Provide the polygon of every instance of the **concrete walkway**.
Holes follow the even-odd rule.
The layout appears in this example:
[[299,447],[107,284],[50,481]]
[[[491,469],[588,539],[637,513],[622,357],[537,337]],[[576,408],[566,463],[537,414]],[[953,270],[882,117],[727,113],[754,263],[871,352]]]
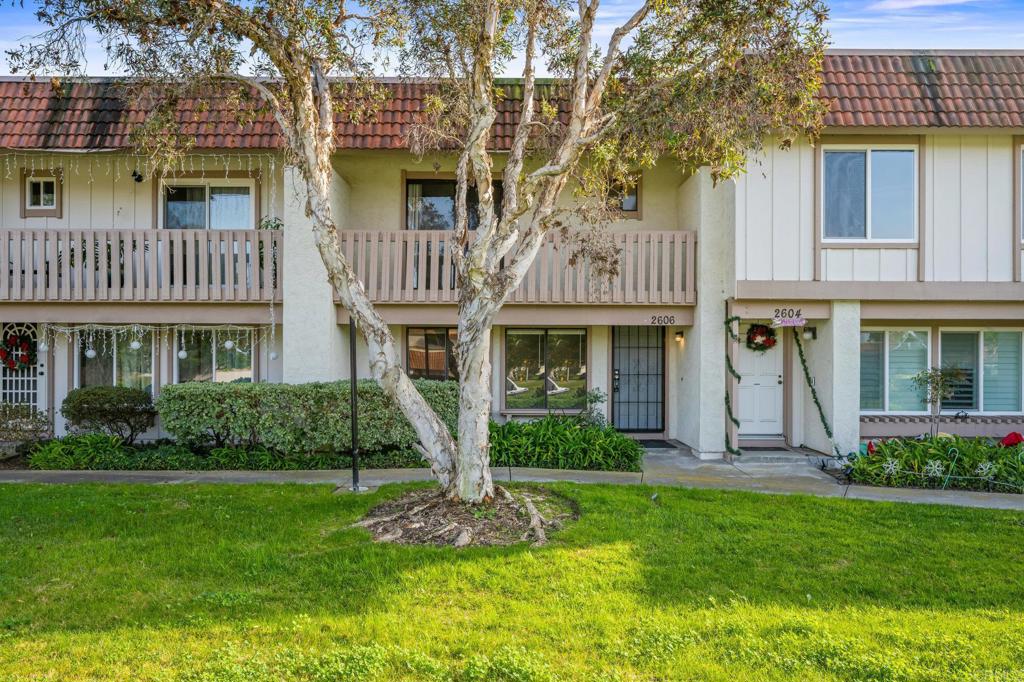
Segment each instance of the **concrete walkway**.
[[[824,497],[935,504],[998,509],[1024,510],[1024,495],[959,491],[881,488],[858,485],[844,485],[818,468],[816,458],[799,456],[789,453],[779,457],[752,453],[732,463],[720,461],[702,461],[675,449],[647,450],[643,473],[595,472],[518,468],[492,468],[492,474],[496,481],[544,482],[569,481],[583,483],[644,484],[788,494],[805,494]],[[92,482],[115,483],[282,483],[351,485],[351,471],[213,471],[209,472],[59,471],[0,470],[0,483],[81,483]],[[372,488],[388,483],[431,480],[427,469],[391,469],[361,471],[360,484]]]

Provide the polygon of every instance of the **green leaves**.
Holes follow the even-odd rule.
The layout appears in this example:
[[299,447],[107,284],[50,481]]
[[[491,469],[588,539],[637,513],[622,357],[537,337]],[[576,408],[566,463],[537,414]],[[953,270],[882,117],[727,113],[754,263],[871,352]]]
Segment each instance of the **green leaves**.
[[1024,492],[1024,450],[1021,446],[1001,447],[990,439],[942,435],[920,439],[895,438],[876,442],[873,446],[873,452],[862,453],[851,460],[849,475],[852,480],[867,484],[898,487],[951,488],[1005,492]]
[[[219,384],[194,382],[165,387],[156,403],[163,427],[181,443],[192,446],[235,447],[264,447],[281,453],[311,457],[319,453],[347,452],[351,447],[349,382],[299,384]],[[399,450],[412,452],[418,437],[399,409],[374,381],[358,381],[358,412],[360,447],[365,451]],[[456,429],[458,410],[458,388],[457,383],[417,380],[416,387],[453,433]]]
[[636,441],[620,433],[610,426],[588,425],[569,417],[551,415],[532,421],[510,421],[500,425],[491,423],[491,460],[493,466],[517,466],[562,469],[619,471],[641,471],[642,448]]

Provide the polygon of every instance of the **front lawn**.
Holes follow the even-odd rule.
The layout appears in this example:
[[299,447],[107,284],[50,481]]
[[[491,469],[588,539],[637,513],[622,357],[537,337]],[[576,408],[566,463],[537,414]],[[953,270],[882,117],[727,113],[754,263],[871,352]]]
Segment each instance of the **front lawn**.
[[276,486],[0,485],[0,680],[148,680],[222,682],[401,680],[935,680],[1020,680],[1024,671],[1024,513],[707,491],[563,484],[551,487],[577,500],[583,517],[543,548],[422,548],[371,544],[365,531],[347,526],[376,501],[404,490],[397,486],[366,496],[332,495],[330,487]]

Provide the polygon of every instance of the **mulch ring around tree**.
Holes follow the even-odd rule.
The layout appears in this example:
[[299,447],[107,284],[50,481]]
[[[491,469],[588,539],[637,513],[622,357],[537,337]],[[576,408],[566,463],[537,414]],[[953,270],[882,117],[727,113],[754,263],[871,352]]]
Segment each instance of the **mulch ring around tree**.
[[534,546],[545,545],[550,534],[578,516],[578,509],[571,500],[540,487],[518,487],[512,490],[496,485],[494,499],[488,504],[471,505],[450,501],[436,488],[415,490],[376,506],[362,519],[352,525],[368,529],[376,542],[389,542],[403,544],[465,547],[471,546],[509,545],[521,542],[531,542]]

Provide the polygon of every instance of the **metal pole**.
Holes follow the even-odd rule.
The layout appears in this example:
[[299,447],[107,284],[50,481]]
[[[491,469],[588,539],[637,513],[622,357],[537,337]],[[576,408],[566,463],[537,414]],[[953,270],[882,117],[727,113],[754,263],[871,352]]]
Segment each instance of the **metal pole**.
[[358,492],[366,489],[359,486],[359,451],[357,411],[358,407],[357,384],[356,324],[353,316],[350,315],[349,324],[350,366],[350,405],[352,476],[352,492]]

